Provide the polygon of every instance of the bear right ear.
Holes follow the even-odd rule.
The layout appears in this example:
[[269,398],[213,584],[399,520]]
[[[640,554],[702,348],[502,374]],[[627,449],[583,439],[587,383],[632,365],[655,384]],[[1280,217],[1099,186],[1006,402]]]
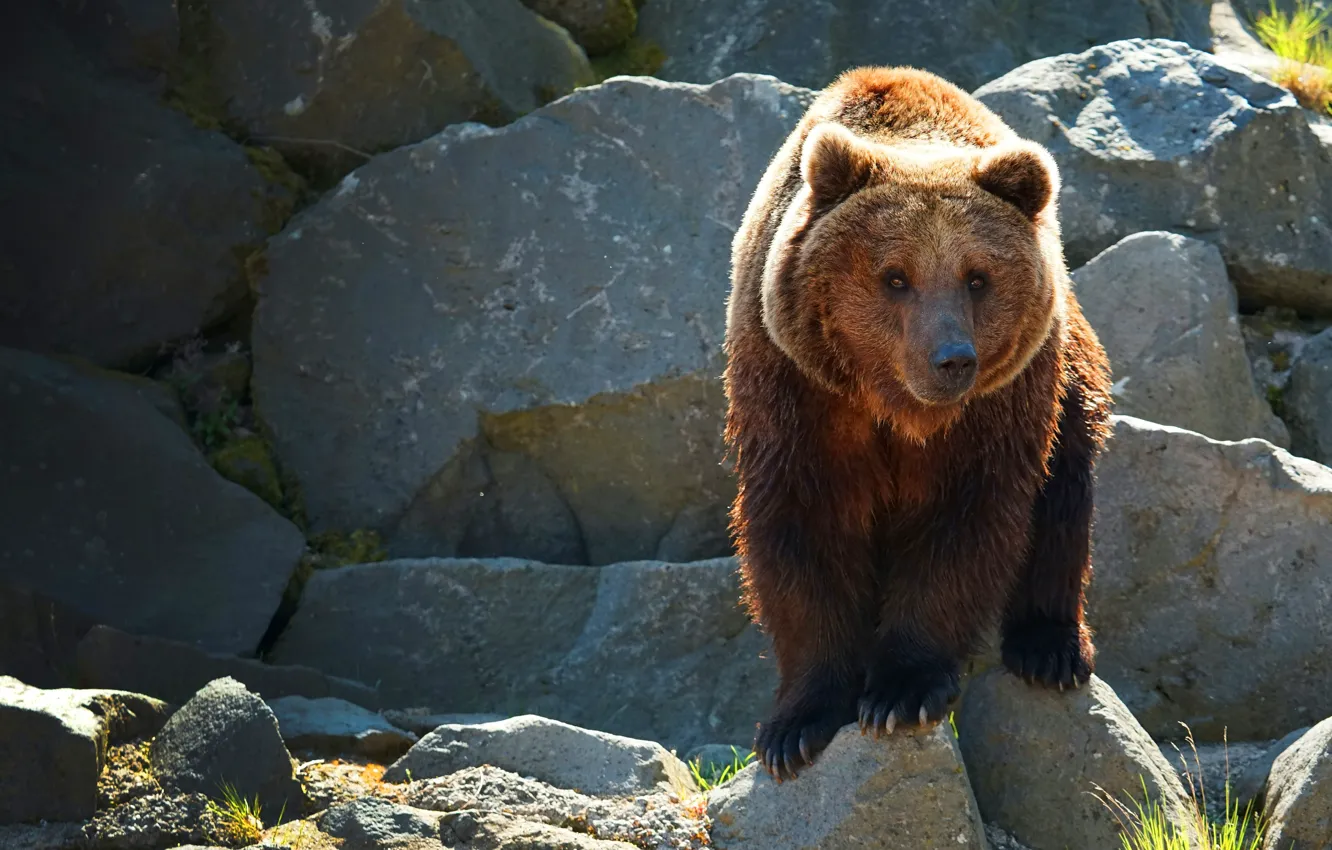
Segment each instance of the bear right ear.
[[801,173],[818,206],[831,206],[845,199],[868,183],[874,167],[874,157],[851,131],[837,124],[822,123],[815,126],[808,135],[802,148]]

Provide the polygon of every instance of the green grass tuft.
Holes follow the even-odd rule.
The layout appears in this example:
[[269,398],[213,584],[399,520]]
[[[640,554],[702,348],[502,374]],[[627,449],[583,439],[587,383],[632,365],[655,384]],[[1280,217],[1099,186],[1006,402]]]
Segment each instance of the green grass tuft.
[[[1241,812],[1238,801],[1232,797],[1228,761],[1224,798],[1220,813],[1210,813],[1203,785],[1202,769],[1195,742],[1187,725],[1182,724],[1186,731],[1186,741],[1193,754],[1194,767],[1190,767],[1183,753],[1179,756],[1189,796],[1188,809],[1183,815],[1188,823],[1182,827],[1176,824],[1159,800],[1153,799],[1141,776],[1142,801],[1131,798],[1126,802],[1109,794],[1097,785],[1096,795],[1116,819],[1122,830],[1120,837],[1124,850],[1250,850],[1258,850],[1262,845],[1266,824],[1250,802]],[[1201,842],[1196,845],[1191,841],[1195,832]]]
[[[262,808],[257,796],[249,801],[229,783],[223,782],[220,787],[222,796],[220,800],[208,800],[207,811],[217,820],[221,834],[214,837],[225,843],[239,846],[255,844],[260,841],[265,828],[262,818]],[[285,805],[278,817],[278,823],[281,824],[285,811]]]
[[755,753],[751,752],[741,755],[737,748],[731,747],[733,758],[729,764],[719,766],[715,764],[710,764],[706,770],[702,769],[701,760],[695,759],[689,762],[690,771],[698,787],[703,791],[710,791],[731,780],[746,766],[755,758]]
[[1316,8],[1309,0],[1296,0],[1294,12],[1287,13],[1277,8],[1275,0],[1270,0],[1269,12],[1258,16],[1252,23],[1259,40],[1283,60],[1274,77],[1276,82],[1291,91],[1302,105],[1313,110],[1332,113],[1332,31],[1328,27],[1329,11]]

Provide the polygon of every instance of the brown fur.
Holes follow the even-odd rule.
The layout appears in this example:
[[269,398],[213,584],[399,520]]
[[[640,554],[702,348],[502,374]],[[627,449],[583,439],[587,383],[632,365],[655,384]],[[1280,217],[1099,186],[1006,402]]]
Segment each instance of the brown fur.
[[[1090,573],[1091,467],[1108,433],[1109,373],[1105,355],[1072,294],[1061,250],[1056,207],[1058,172],[1044,149],[1020,139],[981,103],[932,74],[910,69],[867,68],[846,73],[820,96],[774,158],[735,237],[727,335],[728,442],[741,486],[732,512],[749,607],[773,639],[781,679],[774,717],[760,727],[755,750],[779,780],[811,761],[839,727],[859,715],[863,728],[890,732],[894,724],[937,723],[956,694],[959,665],[987,625],[1002,615],[1005,664],[1030,680],[1071,687],[1090,676],[1094,655],[1083,617],[1083,586]],[[974,345],[973,377],[937,365],[947,344]]]

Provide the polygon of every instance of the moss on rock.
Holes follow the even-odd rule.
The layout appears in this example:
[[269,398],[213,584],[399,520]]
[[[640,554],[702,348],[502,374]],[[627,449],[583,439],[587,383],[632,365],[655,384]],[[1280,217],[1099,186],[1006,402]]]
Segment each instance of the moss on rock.
[[210,460],[215,469],[223,476],[253,492],[277,510],[282,511],[284,507],[283,494],[279,475],[268,446],[264,440],[257,436],[249,436],[229,442],[211,455]]
[[599,82],[615,76],[651,76],[657,73],[666,60],[667,55],[662,48],[653,41],[636,36],[630,39],[616,51],[591,59],[592,66]]

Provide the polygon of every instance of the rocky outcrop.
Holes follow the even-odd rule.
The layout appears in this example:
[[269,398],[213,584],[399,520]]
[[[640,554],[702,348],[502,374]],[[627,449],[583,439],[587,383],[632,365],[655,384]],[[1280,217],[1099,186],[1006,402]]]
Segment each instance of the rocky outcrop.
[[423,139],[454,123],[472,120],[503,124],[592,80],[587,58],[565,31],[533,14],[518,0],[441,0],[425,4],[408,0],[323,0],[318,4],[258,4],[187,0],[185,39],[198,56],[219,118],[244,136],[275,145],[299,165],[324,175],[345,173],[375,153]]
[[1292,364],[1285,402],[1291,430],[1292,452],[1315,460],[1332,466],[1332,329],[1327,329],[1305,343]]
[[[1132,813],[1138,804],[1160,804],[1171,823],[1186,836],[1192,835],[1190,803],[1173,768],[1112,689],[1096,676],[1082,689],[1062,693],[1030,686],[1003,670],[994,670],[971,682],[956,715],[961,749],[983,818],[1032,848],[1078,847],[1082,850],[1122,850],[1120,817],[1115,810],[1116,801]],[[1144,800],[1144,786],[1151,799]]]
[[830,0],[816,4],[779,0],[653,0],[641,9],[639,34],[660,45],[668,58],[659,73],[669,79],[707,82],[738,71],[769,73],[794,84],[820,88],[842,71],[858,65],[899,64],[925,68],[969,90],[1023,63],[1044,56],[1083,50],[1095,44],[1133,37],[1171,38],[1208,48],[1208,3],[1191,0],[1167,4],[1158,2],[1066,0],[1055,4],[1021,0],[1000,6],[980,0],[948,3],[940,0],[909,5],[875,3],[864,0]]
[[885,741],[862,735],[854,726],[841,730],[815,764],[793,781],[777,784],[754,763],[740,772],[736,779],[711,794],[708,806],[714,845],[722,850],[834,850],[850,847],[869,847],[868,836],[892,839],[892,844],[880,846],[986,848],[981,821],[955,739],[947,723],[919,735],[897,734]]
[[1318,723],[1275,759],[1263,795],[1263,808],[1268,824],[1262,847],[1267,850],[1318,848],[1326,846],[1332,826],[1332,796],[1327,792],[1332,780],[1332,718]]
[[[170,46],[175,4],[138,4],[130,17],[112,7],[129,8],[135,4],[99,0],[75,4],[20,4],[0,39],[7,66],[0,84],[0,122],[12,129],[0,141],[0,155],[7,164],[0,174],[0,264],[7,282],[0,290],[0,345],[84,356],[103,365],[140,367],[158,355],[163,345],[205,329],[231,316],[249,296],[243,261],[289,214],[295,199],[291,186],[267,179],[245,150],[219,133],[201,130],[161,103],[158,89],[118,72],[142,51],[157,54]],[[169,57],[142,60],[165,65]]]
[[766,710],[776,682],[765,639],[740,608],[735,561],[725,559],[691,564],[631,563],[599,568],[557,566],[513,560],[434,560],[385,562],[317,572],[306,587],[299,610],[269,656],[274,662],[304,664],[337,675],[361,675],[373,669],[385,704],[423,706],[442,712],[532,713],[620,735],[663,742],[681,751],[717,740],[752,741],[754,723]]
[[167,707],[159,701],[126,692],[35,688],[9,677],[0,677],[0,824],[42,820],[75,821],[91,818],[97,806],[98,784],[109,744],[153,734],[161,728],[167,717]]
[[1107,352],[1112,366],[1114,404],[1116,412],[1229,440],[1260,437],[1280,445],[1289,445],[1289,435],[1256,386],[1238,320],[1236,296],[1217,248],[1207,242],[1164,232],[1147,232],[1126,237],[1073,273],[1079,302]]
[[1098,467],[1095,574],[1088,591],[1088,620],[1097,631],[1098,670],[1152,735],[1165,739],[1180,736],[1179,721],[1187,722],[1199,740],[1220,740],[1224,729],[1233,741],[1271,739],[1318,720],[1319,707],[1332,703],[1332,661],[1325,649],[1332,637],[1328,603],[1332,587],[1332,470],[1257,440],[1219,443],[1198,434],[1118,416],[1110,448]]
[[178,705],[184,703],[214,679],[229,677],[239,681],[248,689],[270,701],[290,696],[310,699],[337,698],[373,710],[379,707],[379,697],[374,689],[359,682],[328,676],[308,667],[268,664],[258,660],[217,653],[207,653],[182,642],[127,634],[111,627],[99,625],[88,630],[73,649],[75,676],[80,686],[90,688],[112,688],[146,694]]
[[533,778],[555,787],[574,790],[596,796],[626,796],[655,790],[682,793],[695,787],[687,767],[659,744],[583,729],[541,717],[527,715],[479,725],[443,725],[418,742],[385,772],[385,780],[391,782],[438,777],[485,764]]
[[178,792],[221,796],[229,786],[240,799],[258,801],[262,808],[275,813],[281,811],[299,812],[304,804],[303,792],[295,776],[294,764],[281,738],[275,716],[262,700],[233,679],[226,678],[210,683],[173,715],[151,744],[152,771],[165,787]]
[[299,478],[312,528],[381,528],[396,555],[516,556],[558,563],[605,563],[644,558],[699,559],[728,553],[724,515],[734,488],[720,462],[724,401],[719,378],[731,239],[754,185],[811,95],[768,78],[736,76],[706,88],[627,78],[584,89],[500,130],[460,124],[425,142],[383,155],[352,174],[270,243],[254,326],[254,392],[259,412],[272,429],[280,461]]
[[417,735],[394,726],[381,715],[346,701],[330,697],[311,699],[300,696],[287,696],[267,701],[277,720],[282,737],[289,750],[310,750],[324,755],[353,754],[384,762],[399,758],[418,740]]
[[1082,263],[1131,233],[1164,229],[1210,241],[1219,246],[1243,303],[1282,304],[1311,312],[1332,313],[1332,200],[1332,152],[1320,143],[1306,115],[1288,92],[1240,67],[1175,42],[1131,40],[1099,46],[1085,52],[1036,60],[976,90],[975,96],[1005,119],[1017,132],[1046,146],[1057,159],[1061,172],[1060,215],[1066,252],[1072,264]]
[[232,653],[253,652],[266,630],[305,544],[300,532],[254,495],[216,475],[183,431],[145,399],[134,382],[14,350],[0,349],[0,386],[5,387],[5,403],[0,406],[0,477],[0,578],[39,591],[102,622],[129,631],[186,641],[205,649]]

